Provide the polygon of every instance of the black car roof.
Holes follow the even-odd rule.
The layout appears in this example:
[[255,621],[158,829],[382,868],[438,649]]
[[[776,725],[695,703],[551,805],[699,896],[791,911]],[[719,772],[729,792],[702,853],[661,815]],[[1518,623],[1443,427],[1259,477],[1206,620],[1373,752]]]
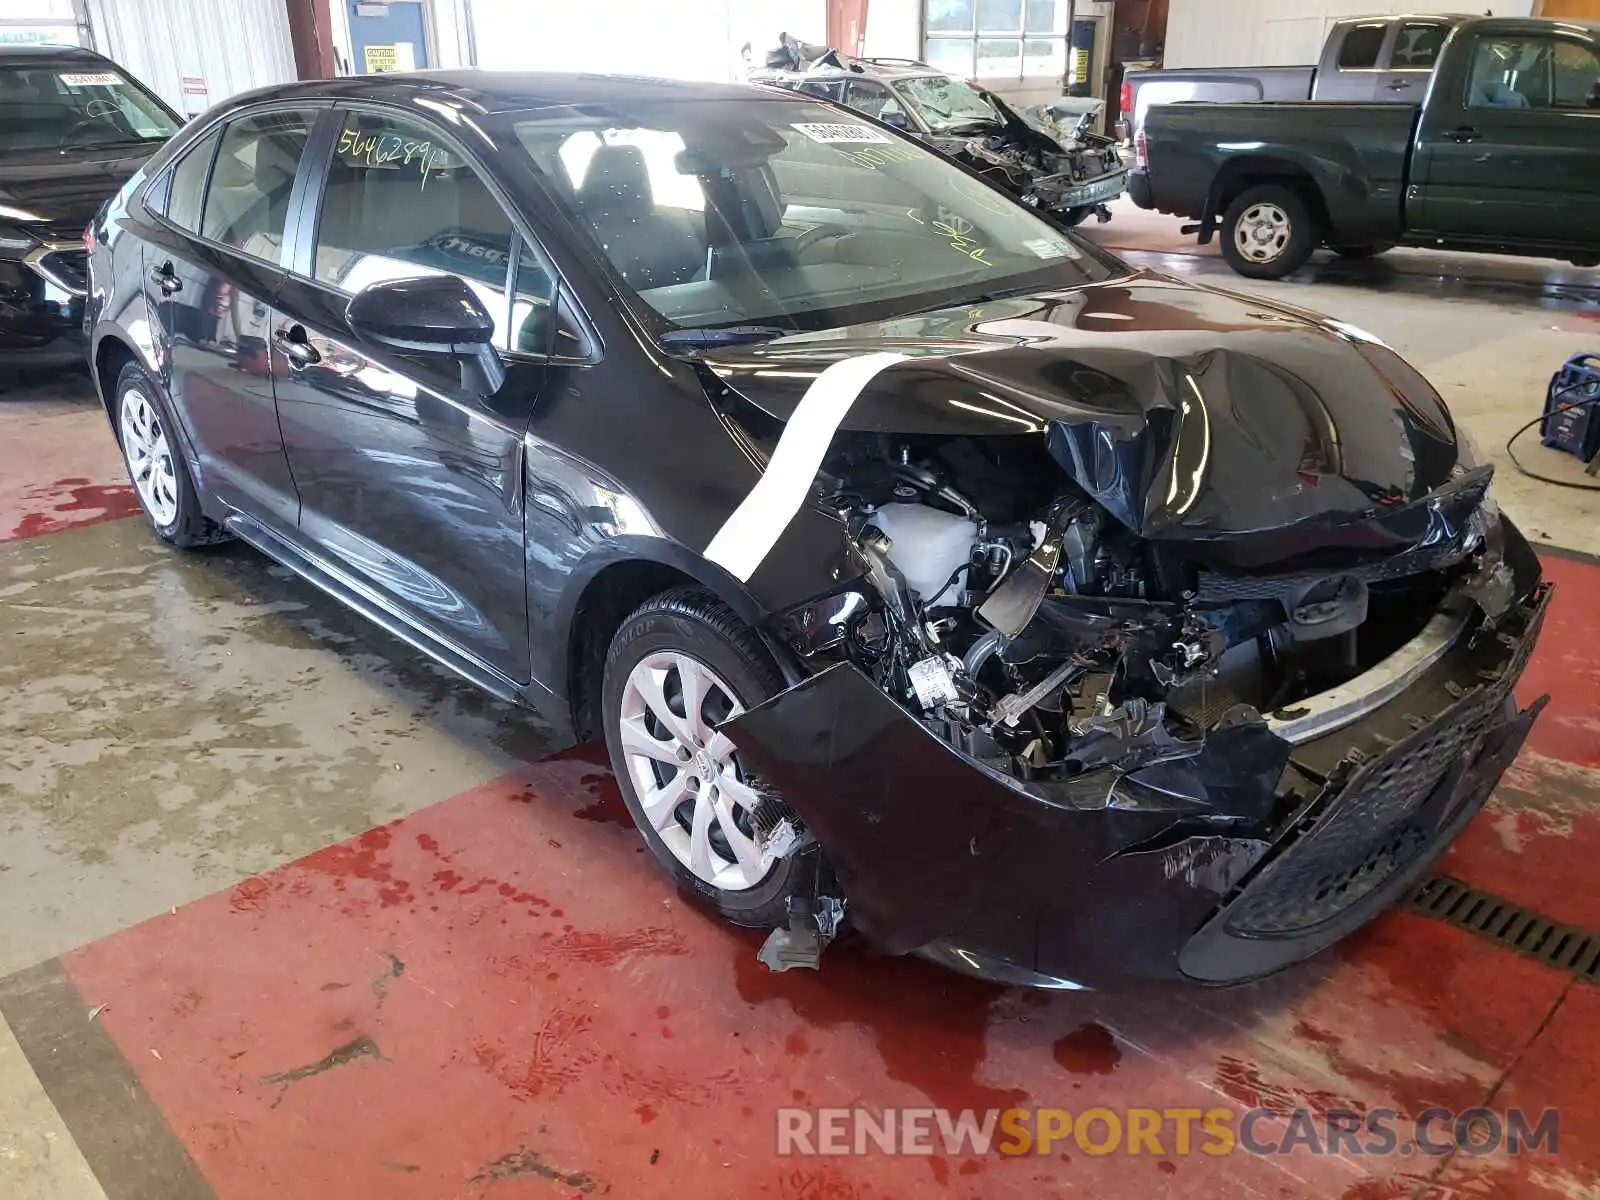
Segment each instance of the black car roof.
[[322,97],[400,101],[418,95],[446,93],[489,113],[592,104],[627,104],[678,101],[744,103],[757,93],[783,99],[796,100],[792,93],[744,84],[690,82],[629,75],[495,71],[476,69],[458,69],[360,76],[288,84],[253,92],[235,99],[234,104],[254,103],[281,98]]
[[0,64],[41,60],[78,60],[108,63],[112,60],[80,46],[63,44],[0,45]]

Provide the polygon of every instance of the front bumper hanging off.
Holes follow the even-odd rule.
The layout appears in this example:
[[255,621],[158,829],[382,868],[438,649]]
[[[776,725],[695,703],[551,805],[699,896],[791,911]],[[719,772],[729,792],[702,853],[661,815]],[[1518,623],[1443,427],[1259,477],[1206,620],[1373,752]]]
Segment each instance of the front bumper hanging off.
[[1293,744],[1261,719],[1219,724],[1191,756],[1125,772],[1110,766],[1058,784],[1021,783],[959,753],[847,663],[832,667],[735,719],[728,729],[744,754],[824,846],[857,927],[884,952],[920,952],[961,970],[1010,983],[1072,988],[1132,976],[1228,983],[1257,977],[1317,953],[1376,915],[1405,891],[1475,815],[1524,742],[1545,698],[1518,712],[1512,693],[1538,635],[1549,594],[1543,585],[1487,627],[1461,637],[1379,705],[1333,732]]

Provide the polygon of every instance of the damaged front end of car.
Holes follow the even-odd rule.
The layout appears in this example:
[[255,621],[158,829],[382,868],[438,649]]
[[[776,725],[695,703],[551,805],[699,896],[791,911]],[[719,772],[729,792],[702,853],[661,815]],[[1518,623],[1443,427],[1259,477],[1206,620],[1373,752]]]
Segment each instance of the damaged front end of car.
[[984,95],[1000,119],[992,129],[950,145],[946,151],[972,169],[1019,197],[1023,202],[1073,225],[1094,214],[1103,222],[1111,217],[1106,206],[1125,191],[1127,171],[1113,140],[1087,128],[1092,115],[1084,115],[1067,127],[1045,106],[1017,112],[1001,98],[987,91]]
[[[1299,455],[1270,468],[1276,400],[1261,381],[1290,374],[1230,351],[1115,360],[1129,396],[1025,405],[1000,352],[912,359],[901,389],[931,399],[937,380],[985,378],[975,405],[1030,427],[1027,433],[890,433],[881,428],[841,429],[834,437],[812,495],[839,519],[844,556],[840,587],[781,613],[771,633],[802,662],[806,679],[726,726],[770,798],[760,823],[772,854],[814,853],[817,880],[762,955],[770,966],[812,965],[844,914],[882,951],[925,954],[958,969],[1004,981],[1066,988],[1129,975],[1228,983],[1271,972],[1329,946],[1400,896],[1477,811],[1519,748],[1544,701],[1519,712],[1511,693],[1536,639],[1547,597],[1535,556],[1489,495],[1490,477],[1394,358],[1373,357],[1412,394],[1346,407],[1335,463],[1319,462],[1301,430]],[[1112,359],[1082,350],[1056,378],[1108,389]],[[1309,425],[1335,423],[1308,395],[1309,367],[1290,383]],[[1404,486],[1377,477],[1386,461],[1405,474]],[[736,396],[740,372],[721,372]]]

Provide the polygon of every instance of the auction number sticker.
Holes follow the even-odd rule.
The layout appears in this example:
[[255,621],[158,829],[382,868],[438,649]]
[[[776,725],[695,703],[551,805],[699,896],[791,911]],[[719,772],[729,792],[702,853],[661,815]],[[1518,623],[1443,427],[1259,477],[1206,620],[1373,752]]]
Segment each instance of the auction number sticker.
[[795,123],[792,127],[813,141],[822,144],[889,144],[892,139],[870,126],[852,123]]
[[111,73],[72,73],[57,76],[65,86],[72,88],[89,87],[121,86],[124,81],[118,75]]
[[1024,241],[1023,246],[1036,257],[1047,260],[1066,257],[1075,258],[1081,257],[1067,239],[1058,237],[1047,237]]

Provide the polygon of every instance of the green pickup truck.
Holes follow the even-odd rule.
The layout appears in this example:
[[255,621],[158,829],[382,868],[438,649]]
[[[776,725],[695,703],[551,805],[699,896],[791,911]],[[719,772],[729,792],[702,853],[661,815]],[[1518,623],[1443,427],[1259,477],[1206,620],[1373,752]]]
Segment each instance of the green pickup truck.
[[1421,103],[1215,103],[1167,105],[1151,108],[1135,147],[1137,163],[1129,178],[1129,192],[1139,206],[1196,219],[1200,243],[1208,243],[1221,229],[1223,253],[1233,270],[1253,278],[1281,278],[1302,267],[1319,245],[1351,257],[1368,257],[1398,244],[1561,258],[1583,266],[1600,266],[1600,26],[1555,21],[1484,18],[1459,23],[1443,46],[1429,91]]

